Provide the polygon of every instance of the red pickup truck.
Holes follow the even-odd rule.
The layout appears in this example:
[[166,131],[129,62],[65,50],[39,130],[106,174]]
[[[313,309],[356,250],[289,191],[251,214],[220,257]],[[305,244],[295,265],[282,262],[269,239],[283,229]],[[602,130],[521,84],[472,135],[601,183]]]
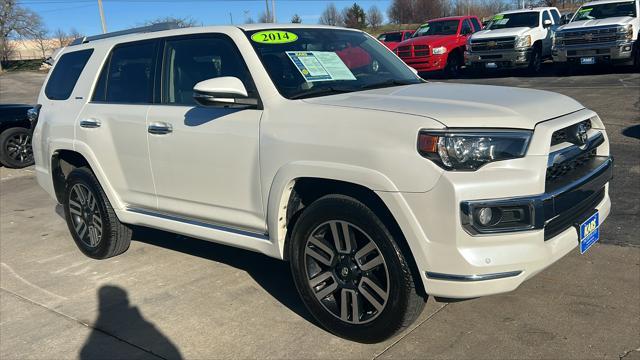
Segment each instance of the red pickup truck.
[[395,31],[383,33],[378,36],[378,40],[382,42],[387,47],[392,50],[401,42],[411,37],[413,30],[398,30],[400,31]]
[[443,70],[450,76],[456,76],[464,62],[464,51],[467,39],[471,34],[482,29],[481,21],[475,16],[458,16],[431,20],[418,28],[411,38],[398,44],[394,51],[405,63],[420,72],[425,72]]

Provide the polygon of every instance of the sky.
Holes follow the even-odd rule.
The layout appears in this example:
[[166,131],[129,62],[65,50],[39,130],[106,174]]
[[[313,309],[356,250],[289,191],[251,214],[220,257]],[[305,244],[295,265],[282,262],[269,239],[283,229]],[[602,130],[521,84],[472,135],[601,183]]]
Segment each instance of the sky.
[[[244,23],[246,18],[251,16],[256,22],[261,13],[265,11],[265,0],[103,0],[103,5],[108,31],[117,31],[141,25],[146,21],[162,17],[189,17],[204,25],[211,25],[230,24],[232,19],[235,24]],[[41,15],[47,28],[52,32],[59,28],[67,32],[73,27],[86,36],[102,33],[97,0],[18,0],[19,4],[32,10]],[[385,15],[391,0],[336,0],[330,1],[308,0],[275,0],[276,15],[278,22],[290,22],[291,17],[295,14],[301,16],[303,23],[316,24],[327,3],[333,2],[339,10],[356,2],[366,10],[375,4]],[[272,0],[268,0],[270,5]]]

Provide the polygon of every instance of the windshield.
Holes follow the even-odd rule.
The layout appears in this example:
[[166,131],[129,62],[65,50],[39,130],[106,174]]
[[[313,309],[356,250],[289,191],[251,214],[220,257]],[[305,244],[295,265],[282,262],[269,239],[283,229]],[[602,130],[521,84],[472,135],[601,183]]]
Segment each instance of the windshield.
[[402,33],[400,32],[396,32],[392,33],[388,33],[382,34],[378,37],[378,40],[385,42],[401,42],[402,40]]
[[634,1],[629,1],[627,2],[622,2],[605,4],[586,6],[579,9],[572,21],[590,20],[597,19],[601,19],[613,17],[622,17],[626,16],[633,17],[637,17],[635,3]]
[[430,35],[456,35],[458,28],[459,20],[448,20],[446,21],[435,21],[429,22],[423,25],[414,33],[412,37],[418,37]]
[[531,28],[539,26],[539,12],[521,12],[519,13],[499,14],[494,16],[490,22],[487,26],[487,30],[491,30],[507,28],[527,27]]
[[352,92],[374,88],[422,83],[423,81],[418,77],[398,58],[379,42],[359,31],[328,29],[291,28],[284,30],[269,30],[245,32],[248,37],[270,77],[278,90],[285,98],[296,99],[340,93]]

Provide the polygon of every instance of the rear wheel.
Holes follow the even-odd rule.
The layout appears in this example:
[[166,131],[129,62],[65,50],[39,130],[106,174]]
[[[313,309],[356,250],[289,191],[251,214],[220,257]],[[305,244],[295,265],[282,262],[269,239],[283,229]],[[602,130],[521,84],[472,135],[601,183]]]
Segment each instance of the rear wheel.
[[8,128],[0,134],[0,162],[8,167],[15,168],[21,168],[33,165],[34,161],[31,140],[32,135],[30,130],[22,127]]
[[304,303],[312,314],[325,328],[339,336],[366,343],[382,341],[411,324],[424,308],[424,299],[418,295],[409,266],[396,241],[387,228],[371,210],[358,200],[342,195],[328,195],[317,200],[304,210],[293,229],[291,255],[291,269],[296,286]]
[[104,259],[118,255],[128,250],[132,234],[131,229],[119,221],[105,193],[92,172],[87,168],[79,168],[72,171],[67,178],[63,204],[67,225],[79,249],[87,256],[97,259]]

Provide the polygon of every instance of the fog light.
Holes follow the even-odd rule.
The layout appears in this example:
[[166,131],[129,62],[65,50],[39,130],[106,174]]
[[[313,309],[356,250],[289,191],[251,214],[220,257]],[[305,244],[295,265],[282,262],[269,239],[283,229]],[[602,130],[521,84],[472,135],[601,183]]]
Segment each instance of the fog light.
[[631,46],[627,45],[628,46],[624,46],[623,49],[624,52],[631,51]]
[[493,218],[493,212],[491,208],[481,208],[480,210],[479,208],[477,215],[477,219],[480,224],[484,226],[486,226],[492,222]]

